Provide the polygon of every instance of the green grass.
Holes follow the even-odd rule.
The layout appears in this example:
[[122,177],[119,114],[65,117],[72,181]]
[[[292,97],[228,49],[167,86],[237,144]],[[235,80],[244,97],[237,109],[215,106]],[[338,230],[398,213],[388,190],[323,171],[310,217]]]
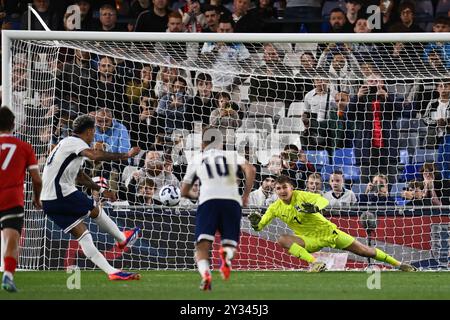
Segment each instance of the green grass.
[[303,272],[233,272],[229,281],[224,283],[217,272],[213,272],[213,292],[202,292],[198,289],[200,278],[197,272],[153,271],[141,272],[142,277],[140,281],[111,282],[101,271],[87,271],[81,272],[81,290],[69,290],[66,286],[66,282],[69,275],[64,272],[48,272],[16,272],[15,282],[21,292],[13,294],[0,290],[0,300],[9,299],[160,299],[196,300],[217,299],[223,300],[238,299],[281,299],[285,300],[294,299],[399,299],[450,299],[450,272],[405,273],[397,272],[382,272],[381,277],[381,290],[369,290],[366,285],[370,274],[363,272],[327,272],[319,274],[310,274]]

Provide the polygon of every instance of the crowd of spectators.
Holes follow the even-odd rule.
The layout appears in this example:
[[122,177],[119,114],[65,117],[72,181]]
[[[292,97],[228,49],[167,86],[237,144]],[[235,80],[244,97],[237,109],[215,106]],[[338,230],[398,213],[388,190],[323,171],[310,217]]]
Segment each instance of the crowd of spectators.
[[[29,56],[19,52],[13,58],[12,73],[13,109],[17,117],[18,131],[27,129],[27,119],[40,118],[50,125],[21,134],[37,136],[41,164],[49,152],[48,145],[54,145],[70,133],[71,122],[79,114],[91,114],[96,120],[95,147],[122,153],[133,145],[141,146],[143,152],[130,162],[112,163],[89,163],[86,168],[92,176],[117,192],[118,198],[132,204],[158,204],[159,189],[166,184],[180,185],[187,163],[174,157],[188,150],[186,135],[196,135],[198,126],[211,125],[225,132],[248,133],[246,127],[251,119],[256,127],[267,121],[269,133],[276,131],[285,118],[289,118],[293,124],[288,131],[289,142],[263,160],[247,149],[246,157],[258,167],[258,181],[251,196],[251,205],[265,206],[274,201],[274,177],[283,173],[291,178],[296,188],[324,195],[335,206],[362,204],[394,205],[402,198],[408,204],[440,205],[449,203],[448,177],[440,173],[450,165],[446,161],[425,163],[416,178],[400,182],[404,165],[400,152],[406,148],[409,158],[413,158],[415,147],[446,155],[445,150],[450,149],[449,129],[450,63],[450,43],[406,44],[353,44],[333,43],[283,45],[276,43],[254,44],[207,42],[193,47],[186,43],[157,44],[151,49],[166,53],[165,63],[142,63],[75,49],[61,49],[56,63],[36,55],[32,56],[34,62],[31,79],[52,81],[52,72],[56,73],[56,90],[39,90],[42,81],[30,88],[27,82]],[[70,5],[78,5],[81,15],[80,31],[171,32],[325,32],[334,33],[405,32],[450,32],[450,7],[445,9],[440,1],[428,1],[433,9],[430,16],[417,1],[327,1],[263,0],[205,1],[187,0],[91,1],[87,0],[67,1],[33,0],[32,5],[50,29],[72,31]],[[5,1],[0,11],[3,29],[43,30],[40,22],[32,15],[30,27],[25,1]],[[355,179],[337,167],[328,172],[325,165],[309,154],[325,151],[327,164],[332,164],[335,151],[343,148],[354,150],[355,165],[360,171]],[[404,120],[423,124],[417,130],[419,142],[413,146],[403,142],[411,139],[399,124]],[[373,28],[367,9],[371,5],[381,6],[381,26]],[[405,183],[404,189],[391,196],[391,185]],[[201,73],[186,67],[186,60],[202,67]],[[272,114],[266,106],[282,105],[280,113]],[[357,195],[350,189],[357,184],[367,187]],[[252,106],[266,104],[264,110],[251,111]],[[195,201],[183,200],[182,205],[195,205]],[[416,77],[417,81],[402,80]],[[301,103],[301,110],[293,108]],[[295,64],[288,57],[295,57]]]

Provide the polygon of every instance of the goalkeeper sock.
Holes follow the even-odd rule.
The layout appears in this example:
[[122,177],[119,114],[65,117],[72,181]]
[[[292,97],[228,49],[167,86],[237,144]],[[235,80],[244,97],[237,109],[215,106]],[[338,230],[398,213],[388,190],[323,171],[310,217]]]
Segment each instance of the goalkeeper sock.
[[13,279],[17,263],[16,259],[13,257],[7,256],[5,257],[4,258],[4,274],[10,278],[11,279]]
[[121,271],[114,268],[108,263],[106,259],[98,250],[95,246],[91,235],[89,231],[85,231],[81,237],[78,240],[83,252],[87,258],[91,260],[92,262],[106,273],[111,274]]
[[117,226],[111,219],[104,211],[100,206],[99,209],[99,215],[95,218],[94,219],[96,223],[101,229],[114,237],[118,242],[122,242],[126,240],[126,239],[125,235],[121,232]]
[[393,266],[399,266],[401,263],[394,258],[384,252],[383,251],[376,248],[375,247],[376,253],[374,259],[380,261],[385,262]]
[[304,248],[298,244],[297,243],[293,243],[289,249],[289,253],[294,256],[298,258],[308,262],[309,263],[315,262],[316,259]]
[[206,272],[209,273],[210,271],[209,261],[205,259],[203,259],[198,261],[197,260],[197,264],[198,270],[202,278],[205,274]]

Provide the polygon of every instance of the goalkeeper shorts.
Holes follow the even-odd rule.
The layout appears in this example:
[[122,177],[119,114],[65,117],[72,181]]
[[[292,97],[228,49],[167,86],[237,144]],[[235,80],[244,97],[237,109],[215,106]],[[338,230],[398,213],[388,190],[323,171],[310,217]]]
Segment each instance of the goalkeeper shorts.
[[338,229],[334,229],[332,234],[330,237],[322,238],[310,236],[298,235],[297,236],[302,239],[305,243],[305,249],[310,253],[318,251],[325,247],[341,249],[344,249],[351,245],[355,240],[355,238],[348,234]]

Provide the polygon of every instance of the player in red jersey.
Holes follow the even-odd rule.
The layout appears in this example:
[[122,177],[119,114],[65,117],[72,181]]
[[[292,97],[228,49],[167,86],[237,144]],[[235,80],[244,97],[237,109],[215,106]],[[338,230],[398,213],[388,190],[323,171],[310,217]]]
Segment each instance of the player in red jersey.
[[28,170],[32,179],[33,191],[33,204],[36,208],[41,209],[40,195],[42,183],[35,154],[30,144],[22,141],[12,135],[15,117],[12,111],[6,107],[0,107],[0,230],[2,230],[5,245],[4,252],[4,272],[2,280],[2,288],[9,292],[13,292],[17,291],[13,278],[17,263],[18,258],[19,242],[21,231],[23,226],[24,208],[24,182],[26,169]]

